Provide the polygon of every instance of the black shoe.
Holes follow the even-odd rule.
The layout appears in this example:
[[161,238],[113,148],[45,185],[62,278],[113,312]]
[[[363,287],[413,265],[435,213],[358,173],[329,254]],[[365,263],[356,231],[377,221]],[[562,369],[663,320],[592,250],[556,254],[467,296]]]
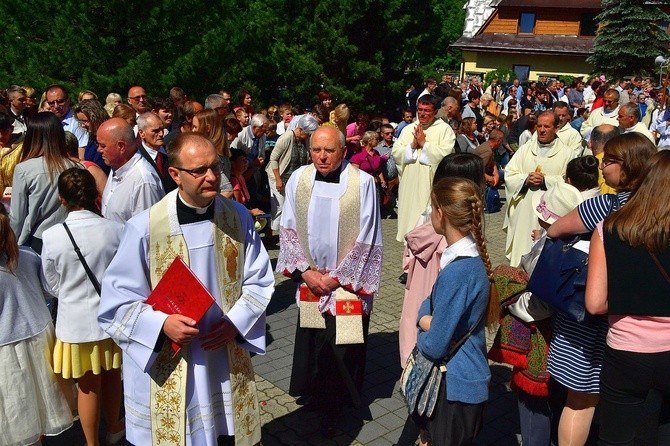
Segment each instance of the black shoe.
[[398,279],[401,284],[406,284],[408,275],[407,273],[404,273],[400,275]]

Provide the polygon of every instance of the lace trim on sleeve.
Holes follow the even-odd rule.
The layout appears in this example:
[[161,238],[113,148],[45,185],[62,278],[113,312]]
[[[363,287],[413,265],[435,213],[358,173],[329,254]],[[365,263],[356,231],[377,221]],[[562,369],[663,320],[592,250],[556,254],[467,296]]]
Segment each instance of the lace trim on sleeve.
[[379,290],[380,277],[381,273],[383,248],[378,245],[372,245],[356,242],[354,246],[336,269],[330,272],[330,276],[336,279],[344,287],[351,288],[353,292],[371,295],[375,293]]
[[305,271],[309,268],[309,263],[302,248],[299,243],[298,235],[295,229],[290,229],[281,227],[279,235],[280,239],[280,250],[277,261],[276,271],[289,276],[296,270]]

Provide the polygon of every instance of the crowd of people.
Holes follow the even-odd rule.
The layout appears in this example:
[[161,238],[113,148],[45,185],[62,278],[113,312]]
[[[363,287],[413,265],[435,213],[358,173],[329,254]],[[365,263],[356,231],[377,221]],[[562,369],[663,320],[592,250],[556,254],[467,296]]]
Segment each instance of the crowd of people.
[[[64,85],[49,85],[41,95],[32,87],[11,86],[0,97],[0,279],[2,290],[0,353],[9,369],[28,370],[23,376],[0,376],[13,390],[2,403],[0,444],[38,444],[42,435],[58,435],[79,416],[88,446],[99,444],[100,419],[104,415],[108,443],[148,444],[164,438],[176,444],[257,444],[260,440],[259,406],[249,354],[265,353],[265,311],[274,290],[274,278],[266,247],[280,245],[276,270],[296,282],[297,320],[290,394],[322,414],[320,434],[332,437],[348,404],[360,405],[371,311],[380,283],[383,251],[380,219],[397,218],[396,241],[406,244],[401,277],[406,292],[398,331],[401,368],[415,352],[447,366],[432,417],[409,415],[397,444],[472,444],[481,428],[490,379],[484,329],[499,327],[499,338],[528,341],[534,362],[512,362],[498,342],[488,357],[514,365],[512,385],[517,392],[523,444],[586,444],[596,407],[601,405],[600,436],[605,445],[624,437],[654,439],[655,432],[635,432],[640,420],[649,410],[648,393],[667,394],[669,307],[655,299],[670,284],[668,204],[652,197],[667,183],[670,136],[667,91],[640,77],[613,83],[602,76],[565,83],[556,79],[483,85],[478,75],[458,83],[447,73],[440,82],[427,78],[422,89],[409,88],[398,124],[383,114],[353,113],[326,90],[319,90],[315,106],[302,110],[287,102],[255,110],[251,91],[241,90],[235,103],[228,90],[208,95],[201,105],[175,86],[165,96],[149,96],[142,86],[132,86],[124,97],[110,92],[103,102],[93,91],[82,90],[75,99]],[[577,322],[545,305],[529,291],[511,305],[506,295],[501,312],[500,291],[483,232],[484,213],[499,212],[501,188],[505,188],[505,255],[519,272],[530,276],[547,239],[582,235],[584,250],[593,240],[585,304],[592,317]],[[175,281],[170,269],[180,258],[215,300],[198,318],[160,311],[145,302],[162,281]],[[633,377],[643,371],[648,378],[642,382]]]

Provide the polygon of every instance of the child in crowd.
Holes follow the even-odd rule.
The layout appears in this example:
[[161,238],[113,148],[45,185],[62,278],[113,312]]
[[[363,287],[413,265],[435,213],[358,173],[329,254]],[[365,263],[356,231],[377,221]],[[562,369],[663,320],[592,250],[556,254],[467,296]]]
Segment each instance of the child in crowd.
[[9,224],[9,218],[4,207],[0,206],[0,387],[0,445],[29,445],[40,444],[41,435],[57,435],[69,428],[72,424],[71,412],[53,371],[51,353],[54,340],[54,327],[46,304],[40,265],[40,257],[29,248],[18,246],[16,237]]
[[[418,419],[417,423],[422,430],[421,439],[435,445],[461,445],[472,444],[483,423],[483,410],[488,397],[488,386],[490,379],[490,372],[486,356],[484,327],[497,322],[499,310],[497,294],[493,282],[493,273],[483,233],[483,205],[481,197],[481,189],[470,180],[452,177],[440,180],[433,186],[431,222],[436,233],[445,237],[447,244],[440,261],[441,270],[429,299],[424,301],[419,311],[417,346],[421,354],[434,361],[446,362],[447,370],[443,375],[435,409],[431,417]],[[447,359],[453,343],[465,336],[467,340]]]
[[100,296],[100,280],[116,252],[124,225],[103,218],[100,214],[96,203],[98,194],[93,176],[86,170],[75,167],[65,170],[58,178],[59,201],[68,213],[64,223],[52,226],[43,233],[42,267],[47,281],[59,302],[56,326],[56,344],[53,355],[55,372],[67,380],[76,379],[78,384],[78,409],[81,423],[88,446],[99,446],[99,428],[101,407],[104,414],[107,428],[107,444],[117,444],[125,434],[123,422],[119,420],[122,394],[121,379],[121,350],[99,326],[97,319]]

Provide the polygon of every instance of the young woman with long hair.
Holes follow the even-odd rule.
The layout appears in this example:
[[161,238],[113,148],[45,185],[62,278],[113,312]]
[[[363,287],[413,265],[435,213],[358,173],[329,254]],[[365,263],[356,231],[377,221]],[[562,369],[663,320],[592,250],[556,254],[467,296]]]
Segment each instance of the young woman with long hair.
[[[584,444],[587,440],[595,409],[599,403],[601,388],[601,368],[605,352],[608,323],[605,317],[594,317],[579,324],[557,313],[548,361],[548,370],[554,380],[567,388],[567,400],[561,414],[558,429],[559,443],[564,444]],[[650,159],[657,153],[656,147],[643,135],[633,132],[614,137],[605,144],[604,157],[600,165],[607,185],[616,189],[617,194],[607,194],[588,199],[564,217],[559,219],[546,230],[550,237],[567,237],[590,232],[609,215],[615,215],[625,209],[630,198],[643,179]]]
[[670,201],[659,197],[659,192],[670,189],[670,151],[660,151],[651,158],[649,167],[627,204],[620,210],[606,218],[598,227],[591,239],[588,274],[586,286],[586,309],[593,314],[607,314],[609,325],[601,374],[600,423],[600,444],[661,444],[657,441],[648,442],[636,437],[636,432],[645,419],[658,419],[657,414],[650,413],[645,401],[650,392],[655,391],[661,394],[666,403],[670,397],[670,304],[668,300],[670,287]]
[[472,329],[472,333],[446,362],[447,370],[443,375],[435,410],[430,418],[419,419],[418,423],[422,430],[422,439],[434,445],[471,445],[482,426],[484,405],[488,398],[488,389],[490,374],[486,353],[485,327],[497,323],[499,315],[499,305],[483,227],[483,205],[481,197],[481,189],[470,180],[452,177],[442,179],[434,184],[431,196],[432,207],[431,222],[436,232],[444,236],[447,244],[440,261],[441,270],[429,299],[425,300],[419,311],[417,346],[420,353],[434,361],[444,361],[454,343]]
[[0,444],[17,444],[26,445],[39,444],[41,435],[57,435],[69,428],[72,423],[71,411],[53,373],[51,353],[54,341],[54,329],[51,317],[45,303],[39,256],[28,248],[19,246],[9,223],[9,218],[4,207],[0,205],[0,328],[0,386],[2,393],[0,400]]
[[41,243],[42,232],[51,226],[63,222],[66,216],[66,211],[62,209],[58,200],[57,179],[60,173],[68,168],[76,166],[76,162],[70,159],[66,148],[64,131],[61,122],[52,112],[41,112],[36,114],[29,123],[24,142],[21,160],[14,170],[10,215],[11,225],[16,235],[19,245],[30,245],[37,253],[41,251]]

